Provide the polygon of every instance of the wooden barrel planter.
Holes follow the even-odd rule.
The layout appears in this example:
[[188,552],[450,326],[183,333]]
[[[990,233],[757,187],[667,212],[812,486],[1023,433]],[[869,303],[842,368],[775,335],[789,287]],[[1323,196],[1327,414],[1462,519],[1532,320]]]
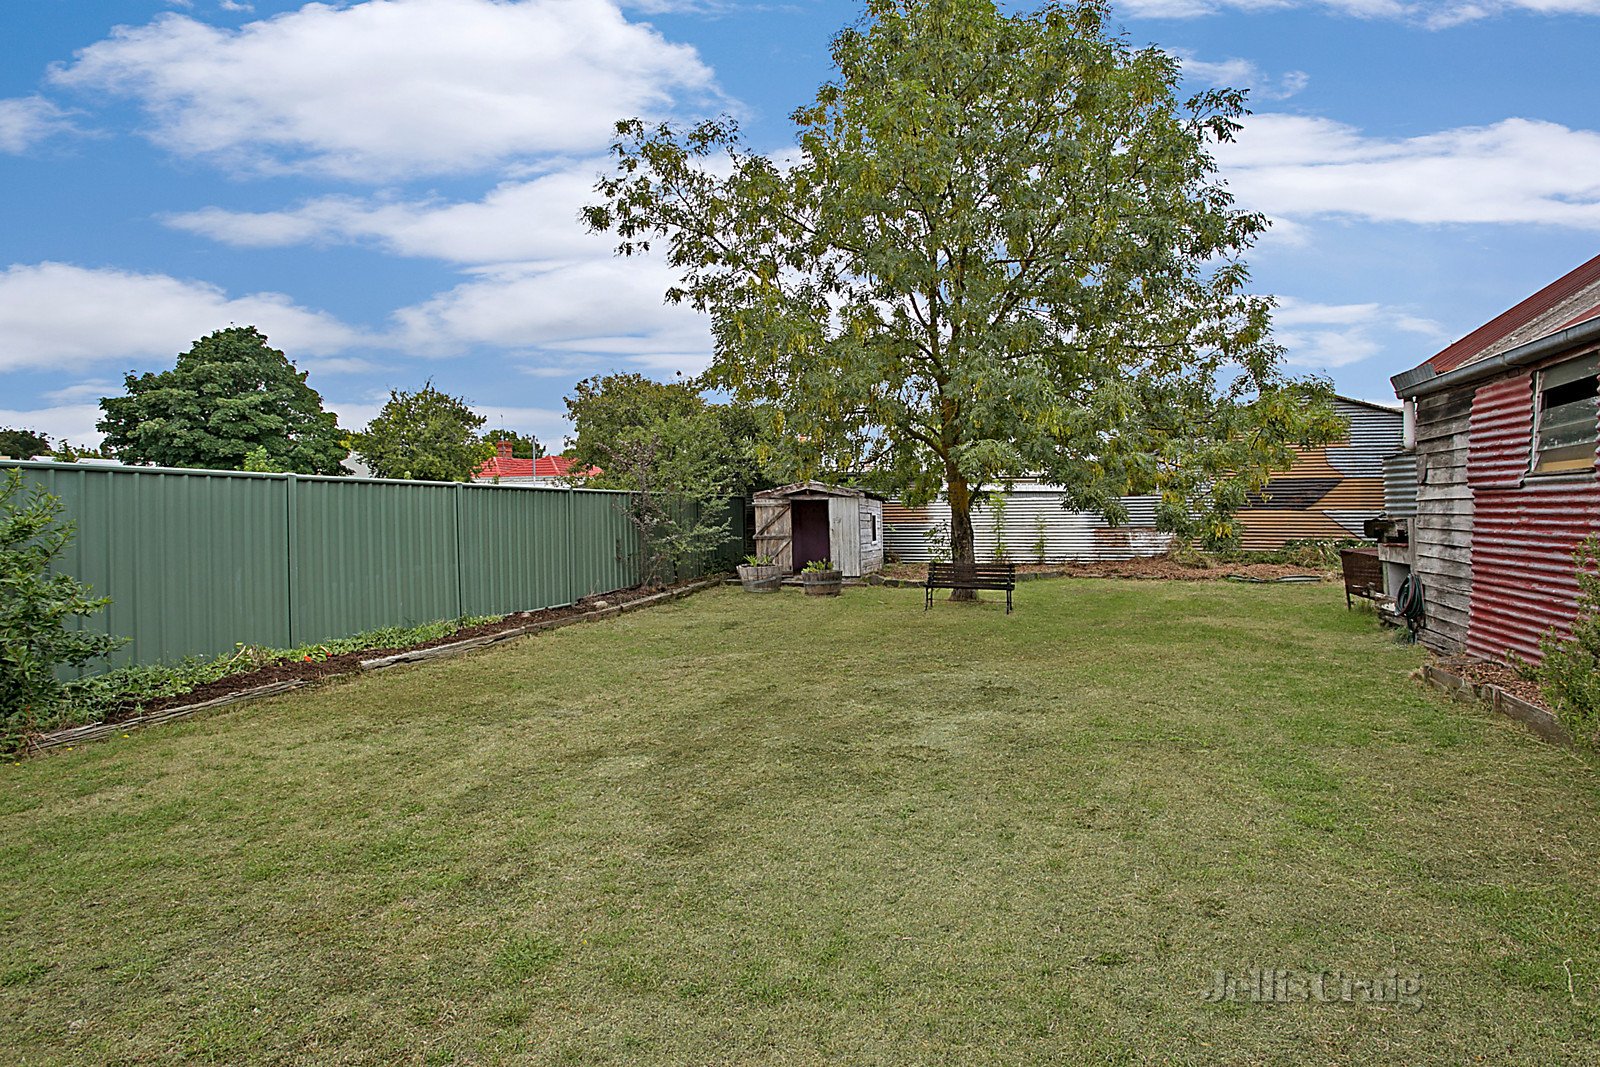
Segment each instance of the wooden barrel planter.
[[842,591],[843,571],[838,569],[814,570],[803,570],[801,576],[804,593],[808,596],[839,596]]
[[746,592],[759,593],[775,593],[781,590],[782,570],[778,565],[759,565],[741,564],[736,568],[743,588]]

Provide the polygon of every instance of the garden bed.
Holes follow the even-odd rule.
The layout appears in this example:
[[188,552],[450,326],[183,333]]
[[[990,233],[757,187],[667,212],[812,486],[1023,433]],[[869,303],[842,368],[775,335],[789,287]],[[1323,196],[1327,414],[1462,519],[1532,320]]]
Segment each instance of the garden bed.
[[409,658],[433,658],[426,654],[444,655],[456,650],[463,652],[505,639],[592,618],[606,617],[647,601],[672,599],[720,582],[719,578],[692,580],[661,588],[638,587],[585,597],[569,606],[514,613],[491,621],[464,626],[428,640],[405,645],[376,645],[330,655],[311,654],[238,671],[174,694],[126,702],[109,710],[95,722],[74,724],[39,734],[29,739],[29,750],[42,750],[108,735],[121,727],[147,725],[243,699],[274,695],[300,686],[359,671],[388,667]]

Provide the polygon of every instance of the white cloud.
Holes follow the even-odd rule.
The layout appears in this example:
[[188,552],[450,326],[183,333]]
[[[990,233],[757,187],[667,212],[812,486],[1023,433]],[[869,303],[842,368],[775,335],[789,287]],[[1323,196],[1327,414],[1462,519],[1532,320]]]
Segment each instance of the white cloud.
[[259,171],[310,170],[356,180],[481,170],[521,156],[603,149],[618,118],[675,111],[681,99],[717,99],[712,73],[692,47],[670,43],[646,25],[629,22],[612,0],[369,0],[344,7],[316,3],[230,31],[170,12],[141,27],[122,27],[51,72],[58,86],[125,95],[141,103],[153,121],[152,137],[179,154],[208,157],[229,168]]
[[1243,207],[1288,219],[1339,216],[1377,222],[1538,224],[1600,230],[1600,133],[1515,117],[1487,126],[1458,128],[1407,138],[1372,137],[1352,126],[1323,118],[1266,113],[1248,118],[1237,142],[1218,146],[1215,152],[1223,173]]
[[507,265],[479,270],[474,278],[425,302],[396,312],[396,344],[412,351],[444,354],[472,345],[489,345],[511,353],[511,361],[540,365],[530,353],[555,353],[558,363],[569,364],[586,356],[603,356],[612,365],[617,357],[647,370],[697,372],[709,361],[712,345],[707,319],[687,307],[665,305],[662,294],[672,281],[669,268],[660,260],[648,257],[628,260],[596,259],[554,264]]
[[1395,334],[1407,334],[1441,342],[1447,338],[1441,325],[1406,310],[1376,303],[1326,304],[1279,296],[1273,317],[1275,338],[1286,350],[1285,360],[1289,365],[1316,370],[1331,371],[1372,357],[1389,349]]
[[580,162],[528,181],[506,182],[475,202],[405,201],[336,196],[313,199],[288,210],[254,213],[212,208],[170,216],[165,221],[171,226],[239,247],[279,247],[299,244],[374,241],[390,252],[474,265],[593,256],[610,257],[612,240],[588,234],[578,216],[583,205],[597,201],[593,186],[605,162]]
[[215,286],[159,274],[144,274],[47,262],[34,265],[16,265],[0,272],[0,371],[30,367],[68,369],[117,360],[171,360],[198,338],[232,324],[258,326],[274,346],[312,367],[317,357],[332,356],[364,339],[360,333],[329,315],[301,307],[281,293],[261,293],[232,298]]
[[1121,0],[1118,6],[1122,13],[1132,18],[1187,19],[1230,13],[1255,13],[1293,9],[1311,9],[1355,18],[1401,20],[1435,30],[1482,19],[1518,13],[1553,15],[1565,14],[1588,15],[1600,14],[1600,0],[1408,0],[1222,0]]
[[1255,62],[1237,57],[1217,61],[1202,60],[1187,50],[1177,50],[1184,75],[1192,80],[1216,87],[1250,89],[1254,99],[1278,100],[1288,98],[1303,90],[1309,82],[1309,76],[1305,71],[1294,70],[1275,76],[1267,74]]
[[28,429],[46,436],[54,448],[65,439],[75,445],[97,446],[103,437],[95,428],[95,424],[102,415],[97,402],[100,394],[96,392],[96,402],[61,404],[52,407],[28,409],[0,409],[0,426]]
[[73,129],[67,112],[43,97],[35,96],[0,99],[0,152],[16,154],[26,151],[38,142],[54,134]]

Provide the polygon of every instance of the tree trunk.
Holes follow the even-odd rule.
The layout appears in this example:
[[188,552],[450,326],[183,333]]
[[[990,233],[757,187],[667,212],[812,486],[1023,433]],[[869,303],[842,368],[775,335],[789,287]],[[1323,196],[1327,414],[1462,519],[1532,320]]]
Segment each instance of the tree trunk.
[[[976,563],[976,548],[971,517],[972,501],[971,488],[963,477],[954,471],[947,470],[948,499],[951,515],[950,545],[952,563],[972,565]],[[950,601],[975,601],[979,598],[975,590],[954,589],[950,595]]]

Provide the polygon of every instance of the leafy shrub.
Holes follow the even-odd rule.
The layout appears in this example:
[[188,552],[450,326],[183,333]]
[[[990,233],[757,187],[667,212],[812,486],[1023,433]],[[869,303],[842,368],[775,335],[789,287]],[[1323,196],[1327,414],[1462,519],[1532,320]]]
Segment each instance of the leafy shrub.
[[0,752],[18,748],[26,734],[59,715],[67,688],[58,676],[59,667],[79,667],[118,648],[122,640],[70,625],[103,609],[109,599],[91,597],[89,588],[69,575],[52,573],[53,565],[71,541],[74,525],[59,521],[62,502],[39,486],[27,487],[20,471],[12,470],[0,486]]
[[1579,587],[1578,612],[1569,638],[1552,629],[1541,640],[1542,661],[1532,672],[1545,697],[1574,738],[1592,747],[1600,747],[1600,572],[1600,537],[1592,536],[1580,544],[1574,555]]

